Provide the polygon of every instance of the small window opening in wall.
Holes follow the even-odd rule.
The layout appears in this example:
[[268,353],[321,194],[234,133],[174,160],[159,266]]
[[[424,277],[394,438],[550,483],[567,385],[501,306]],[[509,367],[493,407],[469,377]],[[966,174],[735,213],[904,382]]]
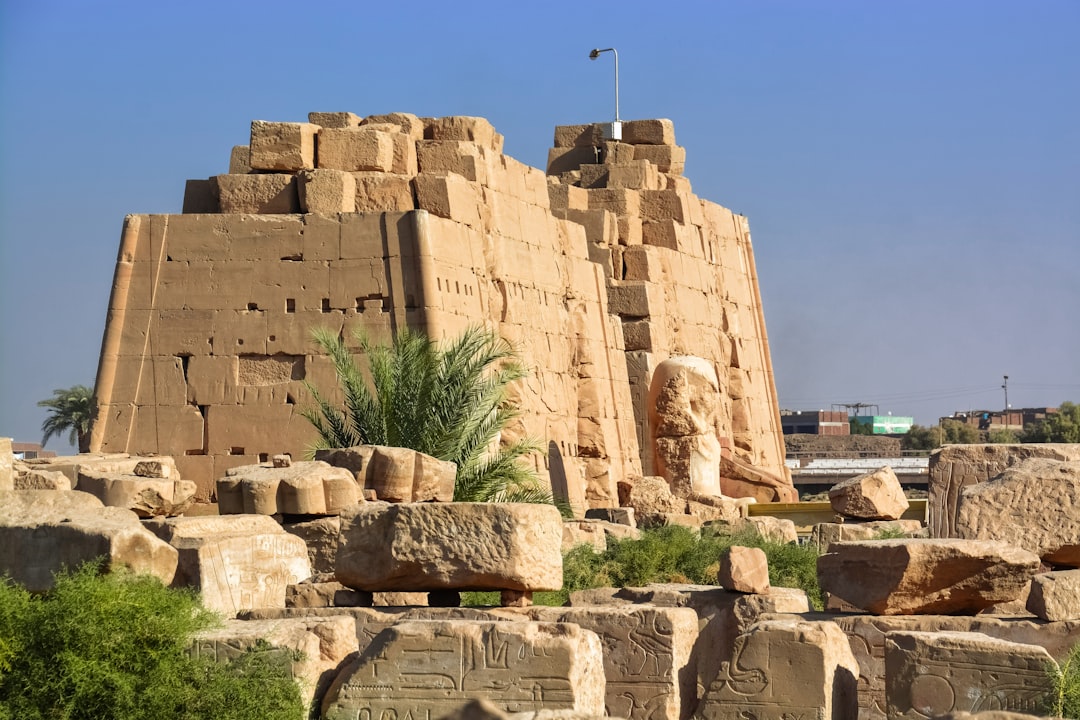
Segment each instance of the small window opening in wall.
[[271,342],[275,342],[276,340],[276,335],[269,335],[268,337],[268,341]]
[[456,281],[455,282],[455,290],[456,294],[460,294],[460,283]]
[[442,291],[442,285],[441,278],[437,278],[437,287],[440,292]]
[[296,404],[295,397],[291,394],[293,393],[287,393],[286,398],[286,404],[289,405],[294,405]]
[[258,456],[258,461],[261,463],[265,463],[269,461],[269,457],[268,453],[259,453]]
[[189,449],[184,452],[185,456],[202,456],[206,455],[205,450],[201,449]]
[[287,313],[295,313],[296,307],[296,302],[294,298],[287,298],[286,301],[286,309],[285,307]]
[[330,302],[329,298],[322,298],[321,311],[324,313],[328,313],[331,311]]
[[247,309],[250,311],[256,311],[259,309],[257,303],[251,302],[250,301],[247,305]]
[[237,344],[241,346],[244,344],[244,340],[242,338],[238,338],[237,340]]
[[170,257],[172,256],[167,255],[166,258],[166,262],[171,262],[174,260]]
[[245,447],[239,447],[233,446],[235,447],[231,447],[229,453],[230,455],[239,456],[245,455]]

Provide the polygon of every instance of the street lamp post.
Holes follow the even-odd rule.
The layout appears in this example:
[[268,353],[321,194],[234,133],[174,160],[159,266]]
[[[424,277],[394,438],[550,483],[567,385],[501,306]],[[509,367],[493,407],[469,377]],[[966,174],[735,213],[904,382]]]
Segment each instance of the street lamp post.
[[619,109],[619,91],[618,68],[618,55],[615,48],[598,49],[594,48],[589,55],[590,60],[596,60],[601,53],[610,52],[614,54],[615,78],[615,122],[620,124]]
[[1008,375],[1003,375],[1004,381],[1002,386],[1001,386],[1004,392],[1004,400],[1005,404],[1004,413],[1004,424],[1006,429],[1008,429],[1010,422],[1009,414],[1008,391],[1007,392]]

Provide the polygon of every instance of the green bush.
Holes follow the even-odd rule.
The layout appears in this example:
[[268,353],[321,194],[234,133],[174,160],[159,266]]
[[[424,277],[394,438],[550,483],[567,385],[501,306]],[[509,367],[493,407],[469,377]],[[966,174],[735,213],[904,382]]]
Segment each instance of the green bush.
[[[813,607],[820,610],[823,606],[816,568],[818,551],[810,546],[771,542],[752,531],[729,533],[707,530],[700,535],[680,525],[642,531],[640,539],[609,540],[607,550],[598,554],[588,545],[581,545],[564,554],[563,566],[564,582],[562,593],[537,593],[533,600],[538,604],[562,605],[568,600],[570,592],[599,587],[635,587],[655,583],[687,583],[716,585],[720,557],[724,550],[733,545],[756,547],[764,551],[768,559],[770,582],[773,586],[802,588]],[[482,594],[463,594],[463,605],[498,605],[498,593]]]
[[217,616],[200,606],[196,594],[166,588],[156,578],[119,572],[102,575],[95,564],[86,564],[76,571],[59,574],[52,592],[36,597],[7,579],[0,580],[0,718],[7,720],[155,719],[159,718],[233,720],[297,720],[305,713],[299,691],[277,653],[253,651],[228,664],[189,656],[187,649],[194,632],[220,624]]
[[1080,720],[1080,643],[1074,646],[1060,666],[1052,667],[1050,673],[1053,684],[1053,691],[1049,705],[1045,710],[1047,714],[1057,717]]

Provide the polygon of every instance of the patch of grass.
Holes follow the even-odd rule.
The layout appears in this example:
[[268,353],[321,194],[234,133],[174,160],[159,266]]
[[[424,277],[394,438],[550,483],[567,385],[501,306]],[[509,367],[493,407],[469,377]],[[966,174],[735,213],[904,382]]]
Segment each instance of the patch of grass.
[[[735,533],[708,530],[699,535],[690,529],[676,525],[642,531],[640,539],[609,540],[607,550],[597,554],[589,545],[580,545],[565,554],[563,563],[564,581],[563,590],[558,593],[535,593],[534,604],[564,605],[568,600],[570,592],[601,587],[636,587],[656,583],[685,583],[716,585],[720,556],[731,545],[761,548],[768,558],[770,581],[773,586],[802,588],[806,593],[812,606],[819,611],[823,606],[816,568],[818,550],[812,546],[771,542],[751,530]],[[462,605],[498,605],[498,594],[462,593]]]
[[125,720],[172,718],[183,720],[295,720],[305,713],[299,691],[279,653],[255,650],[227,664],[189,656],[187,649],[194,633],[221,623],[217,616],[201,606],[195,593],[168,589],[157,578],[122,572],[99,574],[97,564],[89,563],[74,571],[57,575],[54,590],[36,597],[7,579],[0,580],[0,718],[24,720],[76,720],[106,718]]
[[1080,642],[1071,649],[1062,663],[1058,666],[1051,666],[1049,672],[1053,686],[1053,691],[1048,706],[1045,710],[1047,714],[1056,717],[1080,720]]

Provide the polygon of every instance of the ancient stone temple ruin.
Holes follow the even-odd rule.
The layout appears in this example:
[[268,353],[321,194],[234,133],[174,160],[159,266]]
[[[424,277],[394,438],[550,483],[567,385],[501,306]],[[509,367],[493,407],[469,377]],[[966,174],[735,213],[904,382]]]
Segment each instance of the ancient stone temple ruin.
[[[228,174],[187,182],[182,215],[131,215],[125,219],[97,379],[98,412],[91,445],[94,451],[169,454],[205,500],[229,468],[261,462],[282,453],[302,458],[315,435],[300,411],[310,400],[304,381],[330,392],[337,385],[331,364],[310,340],[313,327],[328,327],[350,339],[357,328],[385,341],[396,328],[411,327],[440,339],[481,323],[514,343],[531,373],[517,391],[524,415],[510,433],[543,439],[548,451],[535,459],[542,476],[579,508],[617,506],[619,481],[707,466],[708,492],[784,501],[795,496],[784,463],[777,401],[747,219],[693,194],[670,120],[624,122],[621,141],[605,140],[600,125],[557,126],[546,174],[502,153],[503,139],[485,119],[468,117],[421,118],[401,113],[361,118],[351,113],[311,113],[308,122],[252,122],[250,144],[233,149]],[[691,411],[685,422],[659,422],[649,412],[684,395]],[[661,387],[650,388],[659,365],[674,358]]]

